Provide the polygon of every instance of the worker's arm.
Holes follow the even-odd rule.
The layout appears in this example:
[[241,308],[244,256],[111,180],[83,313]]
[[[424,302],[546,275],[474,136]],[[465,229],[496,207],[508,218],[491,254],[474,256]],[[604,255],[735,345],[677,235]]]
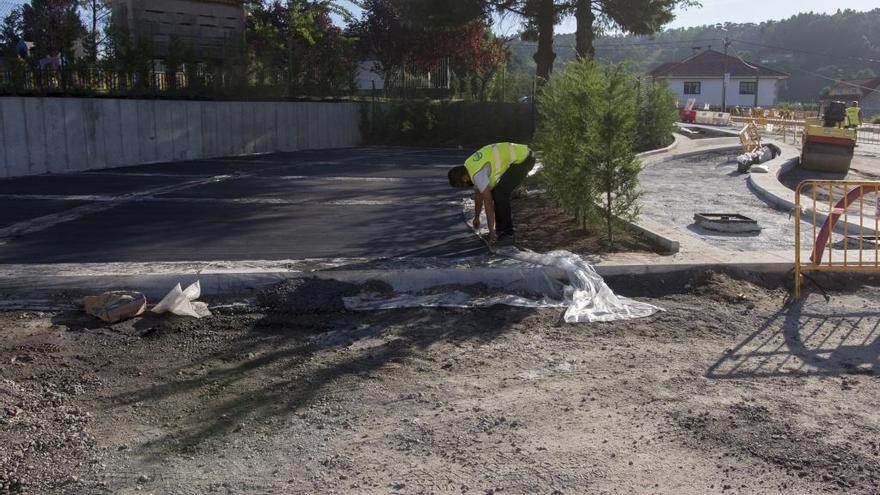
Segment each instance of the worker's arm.
[[495,230],[495,206],[490,187],[479,193],[482,197],[486,213],[487,221],[487,226],[489,230],[489,237],[492,242],[498,239]]
[[473,222],[473,226],[475,230],[479,230],[480,224],[481,211],[483,207],[483,198],[481,193],[477,191],[474,196],[475,210]]

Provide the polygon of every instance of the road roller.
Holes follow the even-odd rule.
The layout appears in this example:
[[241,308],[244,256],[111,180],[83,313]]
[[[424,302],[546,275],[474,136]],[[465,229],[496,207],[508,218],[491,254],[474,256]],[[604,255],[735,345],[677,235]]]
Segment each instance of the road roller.
[[804,127],[800,165],[802,169],[820,172],[847,174],[853,158],[857,135],[857,129],[844,127],[846,116],[846,105],[842,102],[831,102],[825,109],[821,118],[806,118]]

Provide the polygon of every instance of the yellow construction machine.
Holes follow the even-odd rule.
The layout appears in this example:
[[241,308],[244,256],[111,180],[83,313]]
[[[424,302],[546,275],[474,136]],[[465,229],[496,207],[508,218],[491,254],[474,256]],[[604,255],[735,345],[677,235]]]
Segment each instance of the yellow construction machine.
[[801,161],[800,168],[807,170],[822,172],[847,174],[849,170],[856,146],[857,132],[856,128],[844,128],[846,117],[846,108],[843,102],[832,102],[825,108],[821,118],[806,118],[803,132]]

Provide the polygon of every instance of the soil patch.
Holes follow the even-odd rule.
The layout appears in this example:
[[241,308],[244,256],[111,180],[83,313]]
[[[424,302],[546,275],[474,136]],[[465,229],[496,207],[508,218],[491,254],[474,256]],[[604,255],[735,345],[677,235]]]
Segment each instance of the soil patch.
[[714,301],[731,304],[751,304],[753,308],[756,303],[766,306],[771,306],[776,304],[788,294],[783,289],[768,290],[745,280],[735,278],[727,274],[714,272],[706,272],[698,275],[689,283],[685,286],[691,294],[710,299]]
[[[699,414],[685,414],[675,418],[679,424],[694,435],[690,442],[714,442],[724,449],[732,449],[735,457],[746,455],[760,459],[783,470],[790,476],[835,485],[849,493],[865,493],[876,489],[880,482],[880,445],[873,439],[859,445],[834,445],[822,440],[825,434],[821,427],[807,427],[795,424],[785,417],[778,417],[766,406],[752,404],[744,400],[721,410],[704,411]],[[845,383],[858,383],[858,379],[846,379]]]
[[[365,312],[286,313],[252,306],[213,308],[213,316],[191,323],[149,316],[112,325],[75,313],[0,312],[0,493],[80,494],[447,493],[605,493],[609,494],[820,493],[874,494],[880,478],[877,412],[880,378],[852,374],[852,365],[876,365],[879,288],[862,287],[856,294],[832,293],[831,304],[813,293],[797,304],[785,305],[779,293],[726,275],[712,274],[680,284],[678,293],[643,299],[666,310],[646,319],[591,325],[561,323],[562,309],[531,310],[505,307],[468,310],[423,309]],[[315,284],[328,294],[353,293],[364,287],[334,286],[307,280],[275,292],[284,296]]]
[[[578,227],[570,216],[563,211],[546,195],[537,193],[519,195],[512,201],[512,206],[517,245],[521,248],[539,252],[547,252],[555,250],[566,250],[577,254],[588,255],[608,251],[607,237],[603,227],[597,226],[597,229],[585,230]],[[614,233],[614,252],[632,252],[663,253],[662,249],[644,238],[618,225]]]

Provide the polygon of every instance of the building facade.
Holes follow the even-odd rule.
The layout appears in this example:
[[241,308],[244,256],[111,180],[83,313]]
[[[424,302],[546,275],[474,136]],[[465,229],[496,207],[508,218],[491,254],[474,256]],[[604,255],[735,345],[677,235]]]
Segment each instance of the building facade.
[[243,43],[245,32],[245,11],[241,0],[113,0],[113,22],[127,29],[136,41],[143,41],[147,43],[156,57],[167,57],[172,50],[193,50],[197,56],[203,60],[219,60],[240,52]]
[[[785,73],[712,50],[705,50],[680,62],[666,63],[649,72],[653,79],[667,82],[679,101],[679,106],[684,107],[690,99],[694,99],[698,108],[722,109],[726,102],[726,107],[773,107],[777,104],[780,84],[790,76]],[[724,89],[725,74],[727,80],[726,93]]]

